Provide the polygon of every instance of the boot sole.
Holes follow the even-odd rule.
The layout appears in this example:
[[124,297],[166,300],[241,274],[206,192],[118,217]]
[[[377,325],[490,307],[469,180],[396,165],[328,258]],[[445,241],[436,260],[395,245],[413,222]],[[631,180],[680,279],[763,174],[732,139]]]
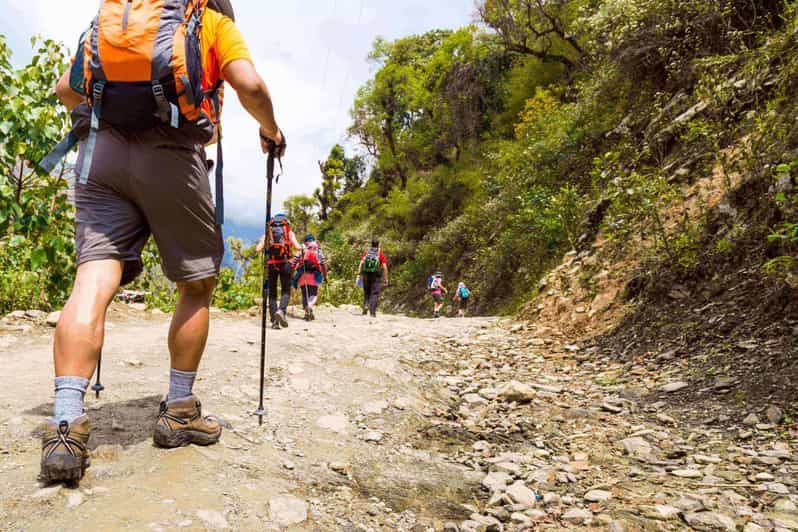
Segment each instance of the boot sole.
[[221,428],[217,433],[205,433],[200,431],[190,430],[181,430],[173,431],[159,425],[155,429],[153,435],[153,440],[156,446],[164,448],[174,448],[186,446],[192,444],[203,446],[213,445],[219,441],[222,432]]
[[88,456],[79,457],[70,455],[63,455],[62,454],[49,456],[42,464],[39,479],[43,482],[47,483],[68,482],[76,482],[81,480],[90,464],[90,460]]

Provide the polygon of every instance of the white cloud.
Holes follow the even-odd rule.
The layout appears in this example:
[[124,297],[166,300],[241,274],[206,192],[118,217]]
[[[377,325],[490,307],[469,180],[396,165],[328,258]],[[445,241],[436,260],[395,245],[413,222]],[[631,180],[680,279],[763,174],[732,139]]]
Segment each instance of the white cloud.
[[[261,0],[233,0],[239,26],[247,40],[256,65],[272,91],[278,120],[289,141],[289,151],[285,161],[285,175],[274,191],[277,204],[292,194],[311,194],[320,182],[317,161],[326,157],[332,144],[345,140],[345,131],[349,121],[348,112],[357,89],[371,74],[365,59],[376,36],[394,38],[435,28],[456,27],[469,23],[473,12],[473,0],[450,0],[446,2],[430,2],[423,0],[296,0],[289,2],[265,2]],[[223,120],[225,135],[225,185],[227,218],[239,223],[258,224],[262,221],[265,189],[265,159],[259,148],[256,124],[241,107],[232,90],[228,90]],[[61,0],[0,0],[0,33],[7,35],[18,62],[29,57],[28,37],[36,33],[62,41],[73,48],[80,32],[92,18],[99,4],[96,0],[65,1]]]

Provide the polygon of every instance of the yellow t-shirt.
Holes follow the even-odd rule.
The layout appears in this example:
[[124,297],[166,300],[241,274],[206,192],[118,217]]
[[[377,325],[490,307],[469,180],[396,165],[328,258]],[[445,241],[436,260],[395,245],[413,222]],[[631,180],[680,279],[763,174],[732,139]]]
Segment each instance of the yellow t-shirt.
[[201,41],[203,54],[204,80],[205,87],[209,89],[213,87],[217,81],[223,79],[223,70],[230,62],[240,59],[252,61],[246,42],[234,22],[229,18],[211,9],[205,9],[202,19]]
[[[220,80],[224,80],[223,69],[232,61],[241,59],[252,62],[247,45],[240,31],[232,20],[219,12],[207,8],[203,14],[201,36],[204,75],[203,87],[206,91],[212,89]],[[217,113],[212,113],[216,122],[222,113],[220,108]],[[223,92],[220,88],[220,107],[222,107],[223,97]],[[211,102],[206,101],[207,110],[211,111]]]

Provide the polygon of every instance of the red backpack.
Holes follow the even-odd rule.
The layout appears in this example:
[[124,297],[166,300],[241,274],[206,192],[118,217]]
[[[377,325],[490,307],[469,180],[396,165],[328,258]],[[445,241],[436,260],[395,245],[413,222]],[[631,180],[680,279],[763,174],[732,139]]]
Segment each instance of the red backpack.
[[291,231],[288,220],[282,216],[278,216],[269,222],[269,240],[270,244],[269,251],[269,264],[281,264],[289,262],[291,257],[290,231]]

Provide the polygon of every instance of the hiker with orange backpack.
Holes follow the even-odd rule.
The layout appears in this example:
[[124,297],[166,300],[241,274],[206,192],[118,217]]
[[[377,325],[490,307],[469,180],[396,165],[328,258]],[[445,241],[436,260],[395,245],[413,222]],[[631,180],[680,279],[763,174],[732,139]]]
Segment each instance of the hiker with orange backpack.
[[221,143],[217,142],[217,205],[213,205],[203,145],[223,137],[219,126],[224,81],[233,87],[246,110],[258,121],[261,148],[282,157],[287,146],[275,119],[270,92],[254,68],[246,43],[236,26],[228,0],[171,0],[139,2],[124,0],[104,0],[90,28],[85,32],[73,64],[56,85],[56,94],[72,115],[74,129],[40,165],[50,172],[75,144],[80,144],[75,185],[77,272],[74,286],[56,327],[54,343],[55,395],[53,418],[46,421],[42,436],[41,478],[45,483],[80,480],[89,464],[88,449],[90,426],[82,401],[102,349],[107,308],[120,286],[132,282],[142,271],[141,251],[152,233],[159,248],[164,274],[177,285],[178,299],[168,336],[171,365],[169,389],[155,418],[153,441],[159,447],[217,443],[223,430],[217,420],[202,416],[201,404],[192,389],[208,336],[209,307],[224,252],[221,227],[223,212]]
[[[296,254],[301,248],[291,227],[290,222],[286,215],[281,213],[274,216],[268,223],[269,234],[263,236],[257,246],[257,251],[259,255],[265,250],[267,235],[270,246],[267,251],[268,263],[267,294],[272,328],[278,330],[282,327],[288,327],[287,310],[290,300],[293,269],[293,263]],[[278,282],[280,289],[280,296],[279,305],[277,300]]]

